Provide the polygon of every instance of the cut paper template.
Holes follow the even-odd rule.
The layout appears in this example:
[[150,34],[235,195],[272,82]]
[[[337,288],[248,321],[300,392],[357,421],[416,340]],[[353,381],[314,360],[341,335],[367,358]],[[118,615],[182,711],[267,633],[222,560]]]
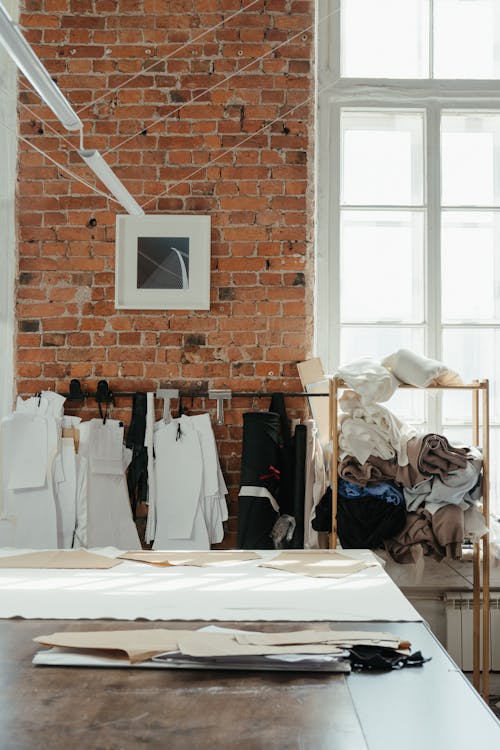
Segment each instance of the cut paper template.
[[362,570],[379,564],[355,559],[334,550],[296,550],[281,552],[278,556],[267,562],[262,562],[259,567],[272,568],[296,574],[314,577],[341,578],[357,573]]
[[128,552],[119,556],[119,559],[130,560],[160,566],[185,566],[206,567],[228,565],[259,559],[259,556],[255,552],[237,551],[216,551],[206,552],[201,551],[187,552],[171,552],[167,551],[163,552],[159,551],[151,552]]
[[114,559],[93,553],[81,549],[79,550],[66,550],[44,551],[5,556],[0,557],[0,568],[22,568],[45,569],[109,569],[121,564],[121,560]]

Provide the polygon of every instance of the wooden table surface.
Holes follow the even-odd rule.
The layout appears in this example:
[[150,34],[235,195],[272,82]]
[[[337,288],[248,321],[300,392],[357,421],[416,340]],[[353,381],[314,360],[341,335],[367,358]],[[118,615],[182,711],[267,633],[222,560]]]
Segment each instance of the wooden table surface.
[[[399,750],[470,749],[472,742],[483,747],[500,747],[500,725],[423,623],[331,623],[331,627],[342,629],[388,630],[410,638],[415,651],[419,649],[433,660],[421,668],[374,674],[269,673],[214,671],[34,667],[30,662],[39,645],[32,642],[34,636],[64,630],[124,629],[157,627],[196,628],[208,623],[23,620],[0,620],[0,750],[141,750],[234,750]],[[238,623],[222,624],[250,630],[287,630],[316,627],[314,623]]]

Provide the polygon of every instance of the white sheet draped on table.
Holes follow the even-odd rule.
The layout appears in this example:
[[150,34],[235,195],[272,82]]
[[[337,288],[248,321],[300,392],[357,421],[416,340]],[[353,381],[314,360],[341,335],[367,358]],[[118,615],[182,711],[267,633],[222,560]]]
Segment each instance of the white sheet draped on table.
[[[257,559],[216,568],[175,566],[161,567],[128,561],[110,570],[46,570],[0,569],[0,618],[14,617],[56,619],[95,619],[106,618],[128,620],[142,618],[147,620],[326,621],[421,621],[421,617],[379,564],[342,579],[313,578],[258,566],[262,560],[272,560],[278,553],[274,551],[258,551]],[[375,556],[370,551],[350,550],[349,555],[356,559],[375,561]],[[95,552],[117,556],[120,552],[100,549]],[[9,554],[7,550],[0,550],[0,555]],[[10,554],[18,554],[20,550],[12,550]]]

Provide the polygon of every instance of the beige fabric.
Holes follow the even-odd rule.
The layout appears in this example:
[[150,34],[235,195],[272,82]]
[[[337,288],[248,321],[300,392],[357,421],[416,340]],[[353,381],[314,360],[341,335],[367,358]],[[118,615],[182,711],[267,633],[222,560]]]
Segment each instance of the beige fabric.
[[151,552],[128,552],[119,556],[119,558],[161,566],[185,566],[208,567],[219,565],[229,565],[259,559],[259,555],[250,551],[230,551],[216,550],[208,552],[201,551],[187,552],[167,551],[163,552],[159,551]]
[[190,632],[182,635],[179,639],[179,649],[183,655],[194,657],[239,656],[250,656],[286,654],[338,654],[343,651],[335,644],[318,643],[295,645],[260,645],[242,644],[236,641],[233,634]]
[[43,645],[76,649],[80,650],[84,649],[126,652],[132,663],[148,659],[155,655],[177,649],[180,636],[189,631],[160,629],[146,629],[142,630],[138,630],[59,632],[44,636],[37,636],[32,640]]
[[93,553],[88,552],[82,549],[76,550],[67,550],[43,551],[10,556],[0,557],[0,568],[23,568],[46,569],[109,569],[121,564],[120,560],[107,557]]
[[[271,633],[250,633],[238,634],[234,636],[238,643],[252,645],[275,645],[282,646],[321,643],[343,646],[364,645],[371,645],[394,648],[399,648],[402,642],[391,633],[360,631],[341,631],[329,630],[325,631],[307,630],[298,631]],[[403,642],[405,648],[407,642]]]
[[354,574],[364,569],[379,564],[375,562],[368,562],[357,560],[334,550],[288,550],[281,553],[270,561],[261,563],[259,567],[267,567],[301,575],[316,577],[340,578]]

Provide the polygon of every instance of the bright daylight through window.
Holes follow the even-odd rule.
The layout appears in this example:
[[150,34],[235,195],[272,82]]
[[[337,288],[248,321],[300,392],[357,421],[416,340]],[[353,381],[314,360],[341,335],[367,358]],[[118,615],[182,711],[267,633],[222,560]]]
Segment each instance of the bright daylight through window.
[[[318,5],[318,158],[316,350],[328,371],[365,355],[379,359],[402,347],[442,360],[459,372],[465,382],[487,377],[491,383],[492,509],[500,514],[496,491],[500,484],[500,403],[500,4],[494,0],[321,0]],[[452,439],[471,440],[471,394],[454,391],[442,395],[407,392],[397,393],[391,403],[392,410],[421,428],[442,431]]]

